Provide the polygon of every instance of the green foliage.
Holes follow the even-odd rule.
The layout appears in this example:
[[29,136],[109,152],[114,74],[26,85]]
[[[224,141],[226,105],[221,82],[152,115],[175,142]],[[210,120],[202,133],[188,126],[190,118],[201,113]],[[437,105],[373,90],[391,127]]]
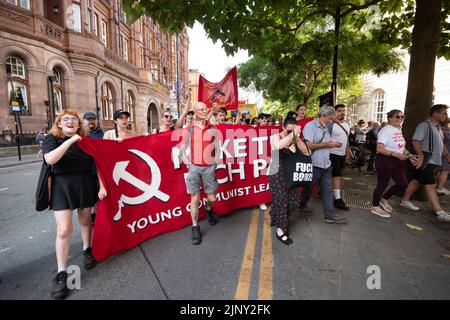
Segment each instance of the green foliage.
[[[415,1],[411,0],[392,0],[388,1],[384,1],[380,3],[380,9],[382,13],[381,28],[373,31],[373,36],[383,43],[389,44],[395,47],[400,47],[404,49],[410,49],[412,44],[412,29],[414,24],[415,10]],[[446,0],[442,0],[441,21],[441,30],[437,53],[437,57],[443,57],[450,61],[450,1]]]

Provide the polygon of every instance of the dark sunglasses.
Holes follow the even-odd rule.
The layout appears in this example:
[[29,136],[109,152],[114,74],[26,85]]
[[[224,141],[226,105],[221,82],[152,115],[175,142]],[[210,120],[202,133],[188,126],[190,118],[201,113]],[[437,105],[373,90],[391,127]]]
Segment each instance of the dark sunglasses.
[[173,116],[169,115],[164,115],[164,118],[169,119],[173,119]]
[[404,115],[400,116],[396,115],[398,116],[395,116],[396,119],[403,119],[406,117]]
[[289,134],[293,132],[293,130],[287,130],[288,135]]

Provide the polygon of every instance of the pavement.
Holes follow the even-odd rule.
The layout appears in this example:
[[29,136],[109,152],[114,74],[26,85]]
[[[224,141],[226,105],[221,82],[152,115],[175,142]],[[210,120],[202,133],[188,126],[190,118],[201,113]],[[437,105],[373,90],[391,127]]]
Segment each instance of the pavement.
[[[190,227],[153,238],[128,251],[110,258],[89,271],[81,270],[81,289],[72,291],[68,299],[95,300],[102,299],[125,300],[145,299],[158,300],[251,300],[256,299],[277,300],[418,299],[450,299],[450,223],[439,222],[427,210],[414,215],[397,210],[389,220],[371,214],[369,210],[361,208],[373,185],[375,177],[367,177],[349,170],[346,179],[356,183],[346,183],[346,193],[350,198],[357,187],[367,193],[358,195],[358,201],[346,200],[354,205],[349,212],[341,212],[350,221],[345,225],[332,225],[324,223],[320,198],[312,198],[310,205],[314,212],[312,217],[293,211],[290,221],[290,235],[295,242],[288,247],[275,238],[268,213],[255,208],[246,208],[221,217],[218,224],[212,227],[205,221],[200,222],[203,238],[202,245],[196,246],[190,245]],[[34,212],[33,195],[40,167],[37,162],[25,165],[0,169],[0,295],[0,299],[50,299],[51,281],[56,272],[56,260],[54,250],[55,228],[53,215],[50,211]],[[81,239],[78,224],[74,220],[70,265],[82,266]],[[399,199],[392,199],[393,204]]]
[[6,168],[18,166],[26,164],[34,163],[43,161],[43,157],[39,157],[35,154],[28,155],[21,155],[21,160],[19,160],[18,154],[17,156],[9,157],[0,157],[0,168]]

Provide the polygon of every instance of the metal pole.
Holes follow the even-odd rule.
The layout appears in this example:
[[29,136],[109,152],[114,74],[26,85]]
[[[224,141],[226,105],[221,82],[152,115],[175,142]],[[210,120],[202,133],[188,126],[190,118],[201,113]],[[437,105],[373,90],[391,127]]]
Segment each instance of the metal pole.
[[15,124],[16,132],[16,142],[18,150],[18,153],[19,161],[23,160],[21,158],[21,152],[20,145],[21,147],[20,136],[18,124],[19,122],[18,120],[18,116],[19,116],[17,111],[14,111]]
[[[16,138],[16,143],[18,150],[18,157],[20,162],[21,160],[21,151],[20,147],[21,145],[20,135],[22,131],[20,123],[20,133],[19,131],[19,127],[20,119],[17,111],[13,111],[14,115],[15,125],[16,131],[16,135],[15,140]],[[14,84],[12,78],[10,74],[8,74],[8,79],[11,84],[11,88],[14,96],[15,97],[15,93]],[[8,93],[9,95],[11,94],[9,93]],[[12,101],[9,102],[12,103]],[[15,98],[13,99],[16,100]]]
[[53,76],[48,76],[49,97],[50,118],[50,127],[54,125],[53,124],[55,120],[54,100],[53,87]]
[[340,25],[341,17],[340,6],[338,5],[336,9],[335,22],[335,34],[336,44],[334,49],[333,66],[333,77],[331,89],[333,97],[333,106],[337,105],[336,104],[337,92],[337,80],[338,66],[339,44]]
[[181,112],[180,109],[180,95],[179,90],[180,92],[179,75],[179,36],[177,33],[176,38],[176,79],[177,105],[178,112],[179,116]]

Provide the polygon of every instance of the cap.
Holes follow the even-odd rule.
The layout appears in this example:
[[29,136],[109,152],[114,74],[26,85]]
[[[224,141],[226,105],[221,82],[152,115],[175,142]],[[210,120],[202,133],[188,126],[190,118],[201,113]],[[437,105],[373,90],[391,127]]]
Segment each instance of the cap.
[[83,117],[83,119],[87,119],[92,118],[97,119],[97,117],[96,113],[92,112],[86,112]]
[[116,120],[123,114],[126,114],[128,118],[129,117],[132,115],[129,112],[122,109],[121,109],[114,111],[113,119]]

